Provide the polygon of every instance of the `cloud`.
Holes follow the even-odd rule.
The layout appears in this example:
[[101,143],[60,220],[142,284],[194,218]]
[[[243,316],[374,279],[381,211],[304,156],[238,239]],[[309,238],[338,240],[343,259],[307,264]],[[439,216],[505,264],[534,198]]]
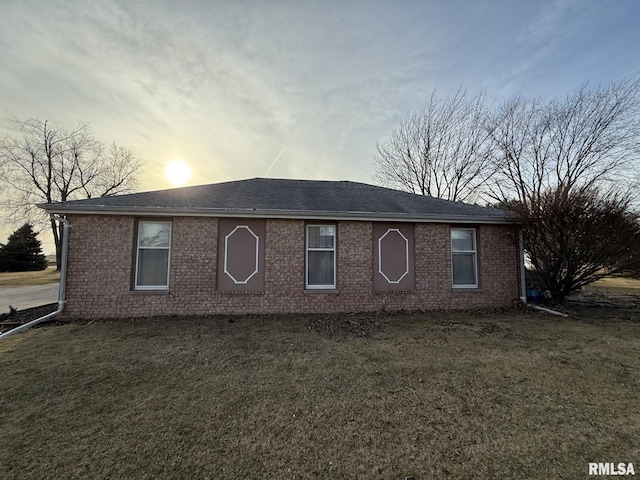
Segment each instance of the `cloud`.
[[[28,0],[8,3],[0,19],[0,63],[11,67],[0,71],[0,91],[9,92],[0,104],[0,128],[10,128],[6,118],[40,116],[65,126],[82,119],[90,122],[100,139],[126,145],[146,161],[143,188],[166,187],[161,167],[175,155],[194,163],[194,183],[261,175],[284,145],[288,148],[269,175],[370,180],[376,141],[383,139],[409,110],[420,108],[435,86],[443,96],[463,87],[474,93],[484,88],[490,99],[500,99],[518,92],[539,94],[581,84],[587,73],[579,70],[611,56],[604,33],[620,23],[625,13],[575,1],[515,2],[385,2],[195,1],[82,2]],[[619,46],[624,71],[638,71],[638,54]],[[639,39],[636,28],[627,27],[617,42],[635,45]],[[598,55],[590,60],[585,45]]]

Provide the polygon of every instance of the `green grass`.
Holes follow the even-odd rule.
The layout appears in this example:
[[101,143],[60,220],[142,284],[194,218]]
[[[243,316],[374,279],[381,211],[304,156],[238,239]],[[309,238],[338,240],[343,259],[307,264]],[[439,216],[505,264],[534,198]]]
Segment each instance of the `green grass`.
[[589,462],[632,462],[640,468],[640,323],[619,320],[592,322],[550,317],[543,314],[510,312],[477,314],[448,313],[318,317],[281,316],[228,318],[170,318],[69,325],[34,330],[0,341],[0,479],[118,478],[149,479],[288,478],[390,478],[565,479],[587,478]]
[[13,287],[39,285],[58,282],[60,277],[60,272],[56,271],[55,267],[49,267],[46,269],[41,271],[29,272],[0,272],[0,288],[5,287]]

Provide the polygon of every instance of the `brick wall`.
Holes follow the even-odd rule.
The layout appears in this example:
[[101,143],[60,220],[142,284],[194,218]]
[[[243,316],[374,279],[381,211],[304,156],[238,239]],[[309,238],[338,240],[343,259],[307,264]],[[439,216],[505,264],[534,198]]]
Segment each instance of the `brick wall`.
[[337,290],[329,292],[305,290],[305,222],[299,220],[267,219],[266,226],[264,274],[264,292],[220,292],[216,289],[218,222],[216,218],[194,217],[173,217],[169,291],[160,292],[132,291],[135,218],[124,216],[71,215],[69,219],[71,227],[68,270],[66,315],[89,318],[185,314],[310,312],[366,311],[371,310],[402,310],[495,307],[509,305],[519,296],[519,272],[517,251],[513,237],[513,227],[483,225],[477,227],[479,289],[455,290],[451,285],[450,226],[446,224],[415,224],[415,292],[374,292],[372,275],[373,267],[372,223],[368,222],[342,221],[337,223]]

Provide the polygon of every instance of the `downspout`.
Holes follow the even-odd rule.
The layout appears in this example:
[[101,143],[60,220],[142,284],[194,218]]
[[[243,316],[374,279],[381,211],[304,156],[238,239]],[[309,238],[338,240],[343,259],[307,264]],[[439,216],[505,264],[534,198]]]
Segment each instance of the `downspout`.
[[540,306],[539,305],[529,304],[528,306],[534,309],[548,313],[558,316],[561,316],[566,318],[570,316],[569,315],[565,313],[564,313],[554,310]]
[[520,272],[520,284],[521,294],[520,299],[523,304],[527,304],[526,287],[526,273],[524,251],[524,242],[522,228],[520,228],[518,237],[519,239],[519,250]]
[[51,215],[52,219],[63,223],[62,249],[61,256],[61,264],[59,288],[58,299],[58,306],[56,311],[39,318],[20,326],[10,330],[0,335],[0,339],[28,329],[38,324],[54,318],[62,312],[66,303],[66,288],[67,266],[68,250],[69,222],[65,217]]

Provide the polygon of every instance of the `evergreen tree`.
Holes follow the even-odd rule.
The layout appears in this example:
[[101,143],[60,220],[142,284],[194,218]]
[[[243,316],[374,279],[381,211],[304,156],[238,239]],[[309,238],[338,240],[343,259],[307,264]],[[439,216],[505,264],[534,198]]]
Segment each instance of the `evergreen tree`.
[[47,268],[47,261],[41,249],[41,243],[37,238],[37,234],[33,232],[32,226],[27,223],[10,235],[6,244],[0,244],[0,271],[11,272],[43,270]]

